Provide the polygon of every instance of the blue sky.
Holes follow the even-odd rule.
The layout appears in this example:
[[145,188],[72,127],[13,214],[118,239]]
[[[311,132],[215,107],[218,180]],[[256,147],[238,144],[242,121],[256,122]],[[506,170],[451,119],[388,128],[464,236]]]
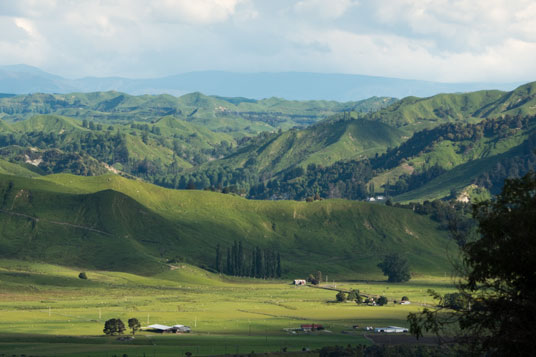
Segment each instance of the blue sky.
[[108,0],[2,0],[0,6],[0,65],[26,63],[68,77],[101,76],[151,77],[201,70],[222,70],[248,72],[306,71],[328,73],[349,73],[450,82],[471,81],[495,82],[536,81],[536,2],[520,0],[499,1],[393,0],[286,0]]

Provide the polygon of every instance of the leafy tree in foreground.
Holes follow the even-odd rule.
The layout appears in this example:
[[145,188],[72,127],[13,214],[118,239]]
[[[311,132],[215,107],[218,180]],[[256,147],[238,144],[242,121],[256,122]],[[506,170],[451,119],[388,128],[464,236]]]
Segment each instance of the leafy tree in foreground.
[[135,332],[140,329],[141,325],[137,318],[130,318],[128,321],[128,325],[129,327],[132,331],[132,335],[135,335]]
[[526,356],[534,354],[534,341],[536,314],[536,240],[534,236],[536,229],[536,174],[530,173],[520,179],[506,180],[502,193],[496,199],[479,203],[473,206],[473,215],[479,226],[480,239],[468,243],[462,248],[463,260],[463,280],[458,283],[458,293],[442,297],[437,293],[430,291],[440,302],[436,309],[424,309],[422,313],[409,314],[408,318],[412,333],[418,337],[422,336],[423,331],[432,331],[439,335],[444,335],[453,325],[458,327],[460,335],[471,349],[471,354],[482,354],[502,356]]
[[119,319],[118,319],[113,318],[106,321],[105,324],[103,331],[106,335],[122,334],[125,330],[125,326],[123,322]]
[[409,281],[411,277],[409,267],[408,261],[397,253],[392,253],[394,254],[387,255],[382,262],[377,265],[382,270],[384,275],[388,276],[388,282],[404,282]]

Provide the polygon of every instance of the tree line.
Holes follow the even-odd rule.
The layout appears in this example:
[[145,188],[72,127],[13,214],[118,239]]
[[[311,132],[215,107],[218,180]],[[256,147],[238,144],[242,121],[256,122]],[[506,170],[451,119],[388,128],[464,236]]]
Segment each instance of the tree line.
[[219,243],[216,247],[216,251],[214,268],[218,272],[234,276],[239,276],[261,278],[279,278],[282,274],[282,270],[280,253],[270,249],[263,249],[258,246],[249,250],[244,248],[242,242],[235,241],[232,246],[226,248],[225,253]]

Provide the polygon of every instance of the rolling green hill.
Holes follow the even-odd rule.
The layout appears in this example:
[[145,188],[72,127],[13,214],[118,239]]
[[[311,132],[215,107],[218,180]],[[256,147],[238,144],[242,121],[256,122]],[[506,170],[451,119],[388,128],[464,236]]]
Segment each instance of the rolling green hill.
[[22,120],[38,114],[52,114],[90,120],[108,124],[115,122],[154,122],[165,116],[172,116],[198,124],[214,131],[231,133],[235,137],[246,135],[253,135],[263,131],[272,131],[280,128],[287,129],[297,126],[307,126],[333,114],[346,111],[354,111],[364,113],[370,112],[386,106],[394,102],[395,98],[375,97],[355,102],[340,103],[333,101],[290,101],[278,98],[258,100],[243,98],[228,98],[204,95],[200,93],[191,93],[177,98],[169,95],[150,95],[134,96],[118,92],[105,92],[58,94],[32,94],[0,98],[0,117],[12,121]]
[[446,248],[452,243],[445,232],[437,229],[437,224],[426,217],[417,215],[409,210],[357,202],[338,200],[319,201],[312,203],[289,201],[253,201],[230,195],[201,191],[175,191],[113,175],[86,177],[61,174],[31,179],[4,175],[0,177],[2,203],[0,245],[3,258],[34,260],[74,266],[127,271],[149,274],[166,268],[165,260],[176,258],[200,265],[214,266],[215,245],[229,246],[236,240],[242,241],[246,248],[258,246],[279,251],[282,257],[284,275],[304,274],[319,269],[341,277],[378,276],[376,264],[386,252],[397,251],[407,255],[415,272],[438,273],[449,269],[450,265],[445,256]]
[[[503,185],[499,182],[489,182],[489,179],[481,179],[481,175],[487,175],[495,170],[495,175],[501,171],[502,180],[509,176],[521,176],[533,168],[532,152],[535,148],[534,141],[536,134],[536,116],[524,117],[518,116],[514,117],[508,116],[497,119],[487,119],[475,124],[447,124],[415,134],[412,138],[373,161],[372,165],[377,168],[381,167],[386,170],[371,180],[376,187],[384,186],[398,201],[433,199],[442,198],[463,190],[468,186],[476,183],[497,193]],[[506,161],[518,162],[514,167],[508,168],[509,173],[500,165]]]
[[404,128],[412,132],[425,128],[433,127],[443,123],[452,122],[475,122],[485,118],[494,118],[506,115],[536,115],[536,82],[532,82],[517,88],[510,92],[505,92],[494,90],[481,91],[459,94],[441,94],[426,98],[408,97],[369,115],[370,119],[377,120],[393,126]]
[[14,175],[24,177],[34,177],[39,176],[39,174],[31,170],[20,165],[18,165],[2,159],[0,159],[0,174]]
[[389,147],[395,146],[402,141],[403,131],[378,122],[355,118],[324,121],[303,130],[292,130],[261,136],[239,147],[235,152],[225,158],[204,164],[183,175],[183,183],[192,180],[199,182],[196,187],[206,187],[207,183],[213,186],[226,186],[234,182],[250,184],[258,183],[261,178],[265,180],[286,174],[289,170],[293,170],[299,167],[304,168],[310,164],[329,165],[341,160],[366,158],[385,151]]

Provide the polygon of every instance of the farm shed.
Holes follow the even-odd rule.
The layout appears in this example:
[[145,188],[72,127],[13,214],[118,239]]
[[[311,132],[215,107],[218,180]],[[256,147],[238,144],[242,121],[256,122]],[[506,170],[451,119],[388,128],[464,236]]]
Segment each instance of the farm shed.
[[390,326],[386,327],[378,327],[374,328],[374,332],[379,333],[399,333],[408,332],[408,329],[406,328],[394,326]]
[[158,324],[153,324],[143,329],[146,330],[161,333],[187,333],[191,332],[191,330],[189,326],[181,325],[179,324],[171,326],[164,325]]

